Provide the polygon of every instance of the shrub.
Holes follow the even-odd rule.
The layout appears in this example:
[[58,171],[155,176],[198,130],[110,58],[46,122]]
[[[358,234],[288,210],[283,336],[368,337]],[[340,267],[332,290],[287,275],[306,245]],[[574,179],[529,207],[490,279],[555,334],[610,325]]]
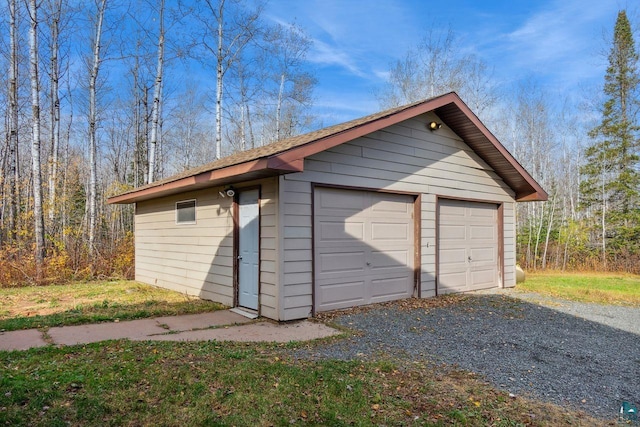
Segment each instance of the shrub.
[[0,287],[12,287],[34,285],[62,284],[77,280],[87,280],[97,278],[117,278],[132,279],[134,272],[134,240],[133,233],[129,232],[122,238],[105,247],[97,247],[92,256],[89,255],[88,247],[84,242],[83,237],[72,232],[66,232],[62,240],[49,239],[41,277],[38,278],[33,246],[29,247],[23,247],[18,244],[6,244],[0,248]]

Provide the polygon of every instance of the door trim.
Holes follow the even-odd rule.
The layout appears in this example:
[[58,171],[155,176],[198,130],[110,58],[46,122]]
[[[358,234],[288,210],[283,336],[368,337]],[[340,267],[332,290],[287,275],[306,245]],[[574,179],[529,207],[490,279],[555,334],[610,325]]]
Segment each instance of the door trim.
[[498,246],[497,250],[498,254],[498,278],[499,282],[496,287],[504,288],[505,278],[504,251],[504,202],[471,198],[452,197],[446,196],[436,195],[435,234],[436,249],[435,252],[435,295],[438,296],[439,284],[439,265],[440,249],[439,245],[440,223],[440,200],[446,200],[481,203],[488,204],[492,204],[497,206],[497,232]]
[[258,303],[257,314],[260,315],[261,301],[261,278],[262,272],[261,267],[261,234],[262,230],[261,211],[261,185],[255,185],[236,189],[236,193],[234,196],[232,205],[233,205],[232,215],[233,221],[233,307],[239,307],[239,240],[240,236],[239,223],[239,210],[240,206],[239,201],[240,192],[254,190],[258,190],[258,219],[259,219],[257,240],[258,238]]

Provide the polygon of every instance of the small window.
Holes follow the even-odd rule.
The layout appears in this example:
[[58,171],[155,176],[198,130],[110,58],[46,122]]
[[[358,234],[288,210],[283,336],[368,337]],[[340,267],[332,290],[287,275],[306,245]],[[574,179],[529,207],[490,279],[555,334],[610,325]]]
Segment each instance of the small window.
[[196,200],[190,200],[186,201],[176,202],[176,223],[181,224],[194,224],[196,221]]

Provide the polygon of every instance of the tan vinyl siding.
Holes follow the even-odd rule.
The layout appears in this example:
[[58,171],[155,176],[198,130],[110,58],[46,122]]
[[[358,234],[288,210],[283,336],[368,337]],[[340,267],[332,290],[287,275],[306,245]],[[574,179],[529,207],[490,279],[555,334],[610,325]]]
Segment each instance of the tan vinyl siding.
[[[233,219],[231,213],[231,198],[223,198],[218,194],[219,188],[211,188],[138,203],[136,207],[136,279],[143,282],[168,288],[183,293],[217,301],[227,305],[233,305]],[[175,202],[196,198],[196,221],[192,224],[176,224]]]
[[[312,296],[312,234],[311,187],[310,183],[305,181],[287,180],[280,176],[279,190],[280,194],[280,224],[282,247],[281,253],[282,269],[280,273],[281,294],[280,320],[291,320],[311,316]],[[302,174],[293,174],[297,177]]]
[[436,248],[436,196],[432,194],[423,194],[421,206],[421,245],[420,249],[421,253],[420,296],[422,298],[431,297],[436,295],[436,264],[435,260]]
[[304,172],[280,176],[281,239],[284,270],[281,274],[283,287],[281,321],[309,316],[312,305],[312,265],[311,246],[312,226],[311,183],[378,189],[421,194],[421,297],[435,295],[436,253],[436,197],[441,196],[504,203],[505,267],[505,285],[509,286],[514,280],[515,245],[514,214],[513,207],[514,193],[485,162],[446,126],[435,132],[428,130],[425,124],[438,117],[431,113],[416,117],[314,155],[306,159]]
[[[136,280],[212,300],[231,306],[234,301],[234,268],[232,198],[219,196],[220,186],[138,203],[136,209]],[[277,277],[278,273],[277,246],[277,178],[246,183],[246,187],[260,185],[261,189],[260,211],[261,261],[260,288],[260,311],[262,316],[277,319],[278,305]],[[196,199],[196,222],[192,224],[176,224],[175,202]]]
[[515,202],[510,202],[504,204],[504,262],[505,270],[503,287],[514,287],[516,284],[516,275],[515,271],[516,257],[516,250],[515,246],[516,238]]
[[278,201],[277,178],[261,181],[260,220],[260,294],[259,298],[260,308],[260,314],[265,317],[278,320],[278,295],[277,276],[279,271],[277,253],[278,219]]

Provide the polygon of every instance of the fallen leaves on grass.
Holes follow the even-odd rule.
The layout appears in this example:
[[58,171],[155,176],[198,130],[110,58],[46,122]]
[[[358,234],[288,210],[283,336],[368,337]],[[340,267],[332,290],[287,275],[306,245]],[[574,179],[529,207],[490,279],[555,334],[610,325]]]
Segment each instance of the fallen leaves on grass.
[[449,295],[444,295],[431,298],[410,298],[387,302],[354,307],[346,309],[327,312],[322,312],[315,315],[316,319],[325,322],[330,322],[341,316],[365,313],[374,310],[388,308],[392,307],[404,311],[422,310],[426,313],[430,310],[459,304],[467,300],[470,296],[462,294],[453,294]]

